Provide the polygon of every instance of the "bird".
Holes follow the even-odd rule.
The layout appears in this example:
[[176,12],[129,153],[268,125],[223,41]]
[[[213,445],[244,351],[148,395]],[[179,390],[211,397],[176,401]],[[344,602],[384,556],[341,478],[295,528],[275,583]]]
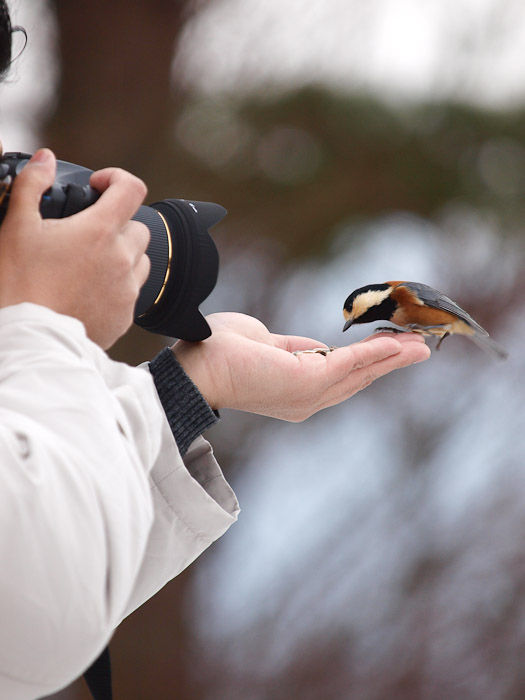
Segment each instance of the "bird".
[[377,329],[398,332],[409,331],[439,338],[436,349],[440,348],[442,341],[447,337],[454,334],[464,335],[495,358],[504,359],[509,355],[465,310],[443,293],[425,284],[406,281],[390,281],[382,283],[366,285],[353,291],[344,302],[343,313],[345,320],[343,332],[353,325],[385,320],[401,328],[381,327]]

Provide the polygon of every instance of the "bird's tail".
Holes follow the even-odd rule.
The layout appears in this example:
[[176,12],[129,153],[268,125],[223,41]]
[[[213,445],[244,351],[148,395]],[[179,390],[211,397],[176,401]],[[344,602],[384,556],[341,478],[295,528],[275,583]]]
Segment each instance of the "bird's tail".
[[506,359],[508,356],[508,352],[488,335],[477,332],[472,333],[474,334],[467,336],[482,349],[494,358],[502,360]]

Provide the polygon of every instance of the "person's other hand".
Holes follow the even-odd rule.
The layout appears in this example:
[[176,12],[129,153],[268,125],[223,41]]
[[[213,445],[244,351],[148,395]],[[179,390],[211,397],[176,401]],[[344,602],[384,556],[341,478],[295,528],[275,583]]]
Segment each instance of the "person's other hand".
[[55,179],[56,161],[52,152],[41,148],[32,158],[15,180],[12,188],[8,209],[0,231],[0,308],[22,302],[33,302],[81,320],[89,337],[106,350],[132,325],[134,307],[139,291],[149,272],[149,260],[145,254],[149,239],[149,231],[144,224],[130,220],[142,202],[146,192],[145,184],[133,175],[116,168],[110,168],[93,173],[90,182],[92,187],[102,193],[96,203],[75,215],[61,219],[41,219],[39,208],[42,195]]
[[430,353],[421,336],[411,333],[374,335],[363,341],[337,349],[324,355],[316,353],[293,355],[295,351],[325,346],[318,341],[308,338],[272,334],[261,322],[249,316],[232,313],[219,313],[206,317],[212,329],[212,336],[201,343],[176,342],[172,349],[177,359],[213,409],[231,408],[296,422],[304,420],[321,409],[340,403],[372,383],[376,379],[394,370],[428,359]]

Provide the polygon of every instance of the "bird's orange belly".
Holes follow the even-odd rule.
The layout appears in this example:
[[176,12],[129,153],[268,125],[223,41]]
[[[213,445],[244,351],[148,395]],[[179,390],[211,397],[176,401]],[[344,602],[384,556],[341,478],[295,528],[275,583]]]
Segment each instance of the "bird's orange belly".
[[443,310],[433,309],[430,314],[428,309],[424,306],[416,304],[410,304],[397,309],[392,316],[390,320],[397,325],[407,327],[413,326],[413,330],[430,335],[441,336],[447,333],[457,333],[465,335],[471,334],[472,331],[467,324],[460,320],[455,315]]

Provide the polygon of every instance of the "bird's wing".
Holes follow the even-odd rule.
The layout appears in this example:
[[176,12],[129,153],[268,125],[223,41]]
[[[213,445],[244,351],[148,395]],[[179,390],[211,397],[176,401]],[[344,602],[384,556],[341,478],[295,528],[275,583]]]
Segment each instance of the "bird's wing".
[[419,299],[427,305],[434,308],[443,310],[454,314],[481,334],[488,336],[488,332],[484,329],[464,310],[451,299],[437,290],[425,284],[412,282],[402,282],[399,286],[403,285],[416,294]]

